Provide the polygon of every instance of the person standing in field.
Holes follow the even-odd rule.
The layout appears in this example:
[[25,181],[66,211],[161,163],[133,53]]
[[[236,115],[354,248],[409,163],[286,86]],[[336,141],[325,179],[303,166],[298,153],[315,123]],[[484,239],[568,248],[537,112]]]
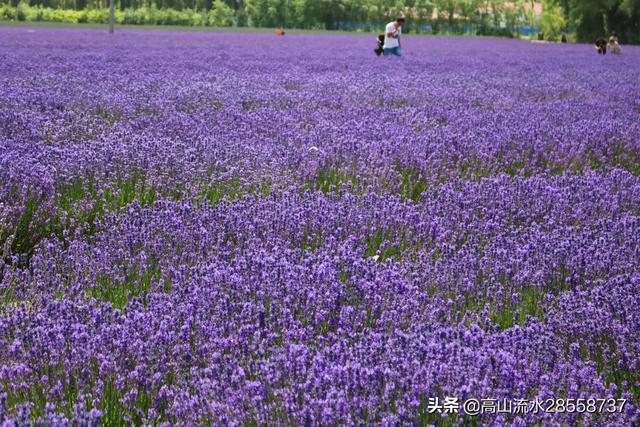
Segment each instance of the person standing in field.
[[600,37],[596,40],[595,45],[595,47],[598,53],[602,55],[606,55],[607,48],[607,44],[604,38]]
[[622,50],[618,42],[618,37],[616,32],[612,32],[610,37],[609,40],[609,48],[610,52],[614,54],[618,54],[622,53]]
[[383,48],[383,52],[384,56],[388,56],[392,55],[397,56],[401,56],[401,44],[400,40],[401,32],[401,28],[404,23],[405,19],[404,15],[398,15],[396,20],[386,25],[384,44]]

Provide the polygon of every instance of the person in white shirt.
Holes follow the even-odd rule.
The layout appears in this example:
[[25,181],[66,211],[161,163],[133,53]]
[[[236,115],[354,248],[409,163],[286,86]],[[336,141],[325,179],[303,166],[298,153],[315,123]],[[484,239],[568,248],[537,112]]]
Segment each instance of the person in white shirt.
[[622,49],[619,44],[618,41],[618,37],[616,32],[612,32],[612,33],[609,39],[609,48],[610,52],[614,54],[618,54],[622,53]]
[[385,36],[383,48],[383,52],[384,56],[391,56],[389,55],[401,56],[401,44],[400,40],[401,32],[401,28],[405,20],[405,16],[399,15],[396,20],[386,25]]

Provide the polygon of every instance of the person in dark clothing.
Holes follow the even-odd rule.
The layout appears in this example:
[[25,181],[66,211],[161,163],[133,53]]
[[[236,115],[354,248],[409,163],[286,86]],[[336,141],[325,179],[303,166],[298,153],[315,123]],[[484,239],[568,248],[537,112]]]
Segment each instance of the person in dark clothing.
[[604,38],[601,37],[596,40],[595,45],[596,51],[597,49],[598,54],[606,55],[607,47],[607,43]]
[[383,53],[384,49],[384,44],[385,34],[379,34],[377,37],[377,45],[373,52],[375,52],[377,56],[379,56]]

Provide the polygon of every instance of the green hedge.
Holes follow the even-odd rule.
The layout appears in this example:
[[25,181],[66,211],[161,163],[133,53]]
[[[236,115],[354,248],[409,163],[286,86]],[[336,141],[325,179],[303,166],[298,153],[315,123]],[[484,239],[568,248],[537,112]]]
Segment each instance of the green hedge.
[[[160,9],[143,7],[135,9],[116,10],[115,19],[118,24],[137,25],[170,25],[193,26],[213,26],[217,27],[228,26],[232,24],[233,18],[214,10],[210,11],[200,11],[185,9],[180,11],[173,9]],[[109,14],[108,9],[89,9],[79,10],[59,9],[37,6],[32,7],[22,3],[15,8],[8,5],[0,5],[0,21],[50,22],[73,23],[90,23],[103,24],[108,23]]]

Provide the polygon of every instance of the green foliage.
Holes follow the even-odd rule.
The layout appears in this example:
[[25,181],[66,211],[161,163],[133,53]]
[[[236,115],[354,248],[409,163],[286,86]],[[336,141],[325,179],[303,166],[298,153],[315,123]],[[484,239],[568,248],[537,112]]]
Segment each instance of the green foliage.
[[[188,9],[177,10],[165,8],[159,9],[154,6],[150,7],[128,8],[123,11],[116,10],[115,17],[116,23],[126,25],[170,25],[227,27],[233,25],[234,17],[234,11],[219,0],[214,3],[214,7],[211,11]],[[0,7],[0,20],[9,21],[44,22],[108,24],[109,16],[108,9],[84,9],[80,10],[62,9],[39,6],[30,6],[23,3],[14,8],[6,5]]]
[[[320,191],[327,193],[335,192],[341,194],[345,192],[349,192],[353,194],[363,194],[365,191],[373,189],[371,179],[367,179],[359,175],[357,169],[347,168],[335,166],[331,167],[327,166],[319,169],[314,177],[303,183],[303,191],[309,190]],[[423,192],[428,188],[428,184],[426,180],[418,170],[412,167],[405,167],[398,165],[394,168],[397,173],[396,177],[377,177],[379,188],[389,190],[399,195],[402,200],[410,200],[416,203],[420,201]]]
[[11,252],[15,254],[30,254],[37,243],[46,233],[46,222],[39,219],[38,213],[39,203],[38,199],[34,197],[27,200],[24,210],[18,221],[15,231],[12,248]]
[[81,385],[77,379],[83,378],[81,370],[77,368],[70,371],[66,369],[60,364],[54,364],[41,366],[37,370],[39,376],[48,379],[43,382],[35,382],[28,387],[15,390],[9,390],[7,398],[8,408],[14,407],[18,404],[29,402],[32,405],[31,410],[31,421],[35,422],[38,417],[44,416],[46,410],[47,398],[55,383],[59,381],[62,386],[62,394],[64,397],[64,402],[55,409],[57,413],[64,413],[68,418],[72,416],[74,404],[78,403],[78,398],[84,391],[88,391],[95,382],[97,367],[96,361],[94,359],[91,363],[92,376],[86,384]]
[[232,25],[235,19],[234,10],[221,0],[216,0],[213,4],[212,10],[208,14],[208,21],[209,25],[217,27],[227,27]]
[[410,231],[402,229],[396,230],[380,230],[365,239],[366,249],[363,255],[366,258],[375,257],[376,262],[381,263],[389,259],[394,259],[398,260],[412,258],[415,260],[415,256],[420,250],[424,249],[424,243],[421,239],[417,240],[413,239]]
[[225,181],[208,183],[205,188],[201,191],[200,197],[200,201],[206,201],[210,204],[215,204],[225,199],[230,201],[239,199],[245,196],[258,195],[267,196],[271,190],[267,182],[260,187],[256,186],[250,186],[244,185],[240,179],[236,177]]
[[[134,297],[146,297],[154,282],[159,282],[161,278],[161,271],[157,260],[153,258],[149,258],[145,269],[132,268],[127,274],[123,282],[118,282],[109,277],[99,278],[94,288],[89,292],[91,296],[102,301],[111,302],[114,308],[122,309],[126,307],[130,299]],[[168,283],[164,283],[163,289],[169,288]]]
[[423,179],[419,170],[410,167],[408,168],[398,167],[397,169],[402,178],[402,182],[400,186],[399,193],[402,198],[411,200],[414,202],[419,202],[422,196],[422,193],[427,189],[428,185],[425,179]]
[[[362,31],[378,31],[400,11],[408,16],[405,32],[429,31],[433,33],[475,33],[479,35],[510,37],[519,33],[522,25],[540,26],[547,40],[559,40],[563,31],[572,28],[577,30],[577,40],[590,42],[613,31],[618,32],[622,43],[640,43],[640,0],[543,0],[543,14],[536,17],[529,0],[333,0],[154,0],[150,2],[138,0],[116,0],[116,21],[121,24],[172,25],[225,27],[232,26],[278,27],[312,29],[342,29]],[[18,3],[14,0],[0,7],[0,20],[19,21],[37,21],[105,24],[108,20],[107,3],[100,0],[32,0]]]
[[343,188],[347,188],[350,192],[362,192],[360,178],[354,173],[348,172],[335,167],[326,167],[318,170],[317,175],[314,180],[305,183],[304,189],[311,189],[321,191],[325,193],[334,192],[341,192]]
[[543,303],[544,291],[538,288],[532,287],[528,287],[521,290],[519,294],[521,299],[519,303],[513,303],[503,307],[493,309],[491,313],[491,320],[503,331],[516,325],[525,326],[528,317],[535,317],[541,320],[544,318]]
[[[0,259],[10,263],[12,254],[16,256],[19,264],[27,264],[36,246],[44,239],[54,236],[64,243],[78,233],[88,236],[94,235],[98,230],[100,220],[113,213],[135,202],[144,207],[153,205],[158,198],[178,200],[188,197],[197,202],[214,204],[224,200],[235,200],[243,197],[259,195],[268,196],[271,191],[271,183],[266,181],[260,185],[245,186],[237,177],[223,181],[206,180],[198,193],[189,193],[182,187],[178,185],[162,192],[150,185],[145,174],[135,170],[101,182],[90,176],[78,177],[71,182],[58,184],[53,197],[45,197],[31,192],[20,202],[24,207],[7,220],[7,224],[0,227]],[[110,300],[116,305],[126,299],[127,292],[132,290],[130,282],[124,288],[111,291],[115,295],[103,295],[105,300]],[[105,120],[111,120],[113,115],[104,113]]]
[[[55,383],[59,380],[62,385],[63,403],[55,407],[55,412],[63,414],[67,417],[72,417],[74,406],[78,401],[80,395],[92,389],[95,385],[99,376],[97,360],[93,359],[89,363],[89,378],[78,368],[68,371],[60,364],[43,366],[38,369],[40,376],[48,379],[44,382],[36,382],[27,388],[10,391],[7,397],[9,407],[14,407],[19,404],[27,402],[31,404],[31,420],[36,426],[36,420],[45,415],[48,396]],[[136,397],[131,409],[122,403],[123,393],[115,384],[113,379],[107,378],[104,382],[102,395],[98,403],[98,407],[103,413],[100,423],[101,426],[114,427],[129,425],[139,426],[144,424],[144,419],[152,407],[158,403],[160,420],[166,420],[165,409],[165,402],[157,398],[155,391],[148,391],[144,386],[138,386]],[[171,374],[166,374],[167,379],[171,382]],[[87,402],[87,410],[91,404]]]
[[[52,201],[34,193],[29,193],[23,201],[24,207],[9,223],[8,229],[0,230],[0,256],[7,257],[11,254],[26,257],[26,259],[18,262],[25,262],[32,254],[34,249],[43,239],[54,236],[64,242],[78,231],[85,234],[90,235],[96,232],[97,220],[107,214],[137,201],[143,206],[152,205],[157,197],[156,190],[148,185],[145,176],[136,171],[123,177],[118,177],[112,182],[100,184],[100,188],[92,177],[79,177],[71,183],[60,184]],[[3,246],[10,244],[9,254],[5,254]],[[54,216],[46,212],[53,207]]]
[[513,38],[514,36],[512,32],[507,28],[496,28],[489,26],[480,26],[476,32],[476,35],[483,36],[503,37],[508,38]]
[[640,44],[640,0],[567,0],[566,11],[576,29],[578,40],[585,42],[594,42],[596,38],[607,35],[614,30],[618,33],[620,42],[626,44]]
[[564,13],[562,9],[559,5],[555,4],[554,0],[547,0],[543,3],[544,5],[543,12],[540,17],[540,28],[544,35],[546,40],[556,41],[560,41],[562,33],[566,23],[564,17]]
[[623,383],[630,385],[630,390],[634,401],[640,400],[640,371],[624,367],[617,363],[615,358],[607,357],[607,355],[618,353],[620,350],[613,337],[607,336],[600,336],[589,343],[580,347],[579,352],[582,359],[586,361],[594,361],[599,374],[603,376],[605,384],[608,388],[613,383],[617,385],[618,393],[617,398],[621,398],[620,391],[624,389]]

